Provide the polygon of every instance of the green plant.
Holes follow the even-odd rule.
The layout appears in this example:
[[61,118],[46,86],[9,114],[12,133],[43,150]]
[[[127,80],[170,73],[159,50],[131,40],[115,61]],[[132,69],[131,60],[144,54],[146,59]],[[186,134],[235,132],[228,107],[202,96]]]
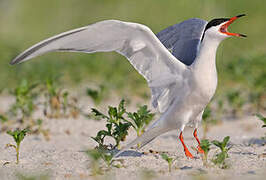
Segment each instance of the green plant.
[[97,133],[96,137],[91,137],[98,143],[98,147],[107,149],[107,147],[108,146],[104,145],[104,140],[106,136],[112,137],[115,141],[116,143],[115,145],[111,147],[111,149],[118,148],[119,150],[120,146],[120,142],[125,140],[125,138],[128,134],[128,130],[132,124],[123,117],[126,112],[126,110],[124,106],[125,101],[121,100],[118,107],[113,107],[109,106],[108,115],[105,115],[96,109],[92,108],[92,112],[94,113],[96,117],[99,117],[107,120],[106,126],[107,130],[102,130]]
[[0,120],[3,124],[4,123],[8,121],[8,118],[5,116],[0,114]]
[[[57,79],[57,77],[55,78],[50,78],[46,79],[45,87],[46,89],[45,95],[46,99],[45,106],[45,115],[47,115],[50,117],[54,117],[57,118],[61,116],[60,113],[60,105],[61,107],[60,99],[61,89],[57,88],[55,81],[55,79]],[[48,115],[48,113],[47,106],[49,107],[50,111],[50,115]]]
[[164,159],[168,164],[168,171],[171,172],[173,162],[175,159],[171,157],[170,157],[165,153],[161,153],[163,154],[160,154],[163,160]]
[[69,96],[69,92],[65,90],[64,91],[60,88],[58,88],[58,83],[57,83],[59,76],[55,77],[46,79],[45,87],[44,88],[45,98],[44,107],[45,107],[44,111],[44,115],[50,118],[70,117],[77,118],[81,111],[78,107],[77,105],[77,101],[79,101],[75,98],[70,98]]
[[5,131],[5,127],[6,129],[5,124],[8,120],[8,119],[5,115],[1,115],[0,113],[0,120],[1,124],[0,128],[0,132],[3,131]]
[[62,102],[63,108],[63,113],[66,114],[67,114],[67,110],[69,102],[68,98],[69,94],[66,90],[62,95],[63,99],[63,104]]
[[43,135],[45,139],[45,140],[49,141],[50,139],[50,133],[49,129],[43,129],[43,120],[41,119],[37,119],[37,122],[36,120],[35,124],[37,127],[37,128],[35,131],[31,131],[34,133],[41,134],[43,134]]
[[13,137],[14,141],[15,141],[16,145],[11,144],[7,144],[6,147],[11,147],[15,148],[16,152],[17,164],[19,163],[19,157],[20,145],[26,135],[29,130],[28,129],[18,130],[20,129],[13,131],[7,131],[7,135],[8,134]]
[[217,102],[217,108],[216,112],[217,116],[217,119],[221,119],[224,111],[224,101],[221,99],[220,98]]
[[242,108],[245,102],[245,101],[242,96],[240,91],[238,90],[231,90],[229,91],[228,91],[226,95],[227,99],[227,100],[229,104],[232,108],[232,112],[234,117],[236,117],[241,112],[242,112],[241,108]]
[[262,115],[257,113],[256,115],[262,122],[263,120],[264,125],[263,123],[262,128],[266,127],[266,117],[265,117]]
[[209,154],[211,144],[210,143],[208,139],[205,139],[201,140],[200,146],[201,148],[204,152],[203,157],[202,155],[203,165],[207,167],[208,163],[207,156],[208,158],[208,152]]
[[137,112],[132,112],[134,113],[129,112],[127,113],[129,118],[133,121],[132,124],[132,126],[135,130],[137,134],[137,136],[139,136],[143,134],[146,126],[151,122],[155,114],[153,113],[151,113],[150,109],[149,111],[147,105],[143,105],[145,106],[140,106]]
[[231,148],[232,147],[227,147],[228,143],[230,139],[229,135],[228,137],[227,135],[223,140],[222,142],[216,141],[218,140],[213,140],[212,143],[213,144],[219,148],[220,148],[221,152],[215,155],[215,159],[214,157],[212,161],[215,165],[217,165],[224,169],[225,168],[229,167],[228,166],[225,161],[227,157],[228,159],[229,157],[228,152]]
[[156,178],[156,176],[157,176],[155,171],[154,170],[150,170],[146,168],[145,168],[141,170],[141,178],[139,179],[144,180],[151,180]]
[[100,85],[98,89],[100,90],[90,89],[92,88],[87,88],[87,95],[90,96],[96,105],[100,104],[100,103],[105,97],[107,90],[107,89],[104,85]]
[[86,153],[89,157],[91,159],[91,163],[92,175],[101,174],[102,174],[102,171],[99,164],[99,160],[101,159],[101,153],[96,149],[92,149],[94,150],[90,150],[86,151]]
[[213,113],[209,105],[205,108],[203,115],[202,116],[203,135],[203,139],[206,139],[207,135],[208,130],[209,132],[210,125],[215,124],[217,124],[217,120],[215,119],[213,119]]
[[107,170],[109,170],[113,167],[119,168],[122,167],[118,164],[114,164],[115,161],[117,161],[113,159],[113,154],[109,152],[104,149],[96,148],[98,149],[94,149],[86,151],[87,156],[88,155],[92,162],[91,161],[92,170],[92,174],[102,174],[102,168],[103,168],[100,164],[100,160],[102,160],[107,168]]
[[20,173],[16,174],[16,175],[18,179],[19,180],[47,180],[51,179],[49,175],[45,174],[30,175],[26,175]]
[[262,108],[263,110],[263,101],[266,100],[262,98],[265,97],[265,86],[266,80],[265,82],[266,72],[262,72],[264,73],[259,74],[256,76],[252,76],[248,79],[250,84],[251,84],[252,88],[252,89],[249,95],[249,98],[251,102],[254,106],[257,112],[259,112]]
[[37,93],[33,91],[37,86],[38,85],[37,83],[33,84],[29,84],[27,80],[25,79],[23,79],[19,85],[20,86],[16,87],[14,91],[11,91],[11,95],[12,94],[16,97],[16,101],[11,107],[9,111],[11,114],[17,116],[18,112],[20,112],[22,116],[21,119],[22,122],[24,122],[26,118],[31,120],[31,117],[35,107],[34,100],[37,96]]

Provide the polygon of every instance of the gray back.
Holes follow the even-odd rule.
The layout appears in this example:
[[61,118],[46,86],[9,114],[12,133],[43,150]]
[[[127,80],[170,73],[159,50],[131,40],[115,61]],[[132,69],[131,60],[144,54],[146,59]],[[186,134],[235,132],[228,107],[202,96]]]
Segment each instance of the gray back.
[[191,65],[194,61],[196,57],[198,52],[201,39],[203,32],[207,23],[207,21],[201,19],[195,18],[193,18],[174,25],[167,28],[159,32],[157,35],[158,38],[164,45],[176,58],[182,62],[187,65]]

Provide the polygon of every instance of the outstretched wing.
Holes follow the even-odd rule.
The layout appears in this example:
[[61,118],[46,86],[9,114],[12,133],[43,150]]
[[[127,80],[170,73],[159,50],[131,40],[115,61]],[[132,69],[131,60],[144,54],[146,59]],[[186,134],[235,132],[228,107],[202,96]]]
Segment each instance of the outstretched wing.
[[142,74],[147,81],[152,91],[152,103],[154,107],[158,107],[160,112],[164,112],[176,96],[173,95],[175,84],[180,84],[182,80],[182,74],[186,67],[182,62],[176,60],[176,59],[164,46],[149,28],[141,24],[124,22],[115,20],[106,20],[84,27],[63,33],[43,41],[33,46],[22,53],[13,60],[11,64],[19,63],[30,59],[45,53],[55,51],[67,51],[91,53],[96,52],[100,52],[115,51],[125,56],[140,74]]
[[158,38],[171,53],[179,60],[185,64],[189,66],[193,63],[197,55],[199,48],[200,43],[207,21],[201,19],[195,18],[193,18],[174,25],[167,28],[159,32],[157,35]]

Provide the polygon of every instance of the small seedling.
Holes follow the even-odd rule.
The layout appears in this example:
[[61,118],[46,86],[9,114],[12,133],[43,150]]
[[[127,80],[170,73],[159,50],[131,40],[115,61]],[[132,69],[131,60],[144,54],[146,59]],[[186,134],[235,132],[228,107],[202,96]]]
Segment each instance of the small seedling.
[[1,127],[0,125],[0,132],[5,130],[6,127],[4,126],[4,122],[5,124],[8,120],[9,119],[5,116],[0,114],[0,121],[2,125]]
[[91,89],[92,88],[87,88],[87,95],[90,96],[96,105],[100,104],[105,97],[106,92],[107,90],[105,86],[104,85],[100,85],[99,88],[99,90]]
[[263,123],[262,128],[266,127],[266,117],[264,117],[264,116],[260,114],[256,114],[257,117],[262,121],[263,121],[264,125]]
[[204,112],[202,116],[203,134],[203,139],[206,139],[207,135],[208,130],[209,132],[210,125],[217,124],[217,120],[216,120],[212,118],[213,116],[212,111],[210,107],[211,106],[207,106],[204,111]]
[[208,139],[205,139],[201,140],[200,146],[201,148],[204,152],[203,157],[202,155],[203,164],[206,168],[208,164],[207,156],[208,158],[208,154],[210,150],[210,145],[211,145]]
[[0,114],[0,120],[3,124],[4,123],[8,121],[8,118],[5,116]]
[[19,155],[20,145],[22,141],[26,135],[26,134],[29,130],[28,129],[18,130],[20,129],[13,131],[7,131],[7,134],[11,135],[16,143],[16,145],[11,144],[7,144],[6,147],[11,147],[15,148],[16,152],[17,164],[19,163]]
[[164,159],[168,164],[168,171],[171,172],[172,166],[173,163],[175,159],[171,157],[170,157],[165,153],[161,153],[163,154],[160,154],[163,160]]
[[105,150],[103,151],[101,151],[102,156],[101,157],[103,161],[104,161],[106,166],[107,166],[107,170],[109,170],[113,167],[117,168],[121,168],[122,167],[121,162],[122,164],[123,160],[119,160],[113,159],[114,155],[110,152],[108,152]]
[[62,96],[63,98],[63,104],[62,102],[63,106],[63,113],[66,114],[67,114],[67,109],[69,102],[68,104],[68,99],[69,93],[66,91],[65,91]]
[[116,144],[110,149],[118,148],[119,150],[120,146],[120,142],[125,140],[125,138],[128,134],[128,130],[132,124],[123,117],[126,112],[126,110],[124,106],[125,101],[121,99],[119,106],[117,107],[113,107],[109,106],[108,115],[109,116],[105,115],[96,109],[92,109],[92,112],[96,115],[94,116],[99,117],[107,120],[106,126],[107,130],[102,130],[98,132],[96,137],[91,137],[98,143],[98,147],[105,148],[108,146],[104,145],[104,140],[106,136],[112,137],[115,140]]
[[86,151],[87,156],[88,155],[92,162],[91,163],[92,175],[101,174],[102,174],[102,171],[99,164],[99,160],[101,159],[101,153],[96,149],[92,149],[94,150],[90,150]]
[[78,116],[81,112],[80,108],[78,108],[77,104],[78,100],[75,98],[70,98],[69,93],[68,91],[63,90],[60,88],[58,88],[57,81],[58,77],[54,77],[56,78],[51,78],[47,79],[45,85],[43,89],[45,94],[44,109],[44,115],[50,118],[59,118],[63,117],[67,118],[70,117],[77,118]]
[[232,112],[234,117],[235,117],[241,113],[241,109],[243,106],[245,102],[243,98],[242,97],[241,92],[238,90],[232,90],[228,92],[226,96],[227,96],[227,99],[229,104],[232,108]]
[[150,109],[149,111],[147,105],[143,105],[145,106],[140,106],[137,112],[132,112],[134,113],[129,112],[127,113],[129,118],[133,121],[132,124],[132,125],[135,130],[137,134],[137,136],[141,136],[144,132],[145,128],[152,120],[155,114],[153,113],[151,113]]
[[231,148],[232,147],[227,147],[228,141],[229,143],[230,137],[228,136],[224,138],[222,142],[216,141],[218,140],[213,140],[212,143],[213,144],[218,147],[220,148],[221,152],[215,155],[215,158],[211,161],[215,164],[219,166],[223,169],[227,168],[228,166],[225,162],[226,158],[229,158],[228,152]]
[[115,160],[113,158],[113,154],[109,152],[104,149],[97,148],[99,149],[95,149],[86,151],[87,154],[90,158],[92,162],[92,174],[102,174],[102,170],[103,168],[100,164],[100,160],[102,160],[105,164],[105,168],[106,166],[108,171],[109,170],[113,167],[119,168],[122,167],[118,164],[114,164]]
[[17,174],[16,175],[17,179],[20,180],[49,180],[51,179],[49,175],[47,174],[37,174],[31,175],[25,174],[27,175],[19,173]]
[[224,101],[221,99],[220,98],[217,102],[217,110],[216,111],[217,115],[217,119],[221,119],[224,111]]
[[[45,94],[46,100],[46,105],[48,104],[50,109],[50,113],[52,113],[48,116],[52,117],[54,117],[56,118],[60,117],[60,111],[61,105],[60,101],[61,89],[58,89],[56,85],[55,80],[57,78],[50,78],[46,80],[46,82],[45,87],[47,91]],[[45,110],[46,112],[48,111],[46,110]]]
[[11,107],[9,111],[11,114],[17,116],[17,114],[22,114],[21,120],[23,124],[24,121],[25,123],[25,119],[30,119],[31,121],[31,117],[35,107],[34,100],[37,96],[37,93],[33,91],[37,86],[39,84],[29,84],[27,80],[25,79],[23,80],[22,80],[19,86],[13,91],[11,91],[11,95],[12,94],[16,97],[16,101]]
[[40,134],[40,133],[43,134],[43,135],[45,139],[45,140],[49,141],[50,139],[50,133],[49,129],[43,129],[42,125],[43,127],[43,120],[41,119],[37,119],[36,123],[37,127],[37,130],[36,128],[35,133]]
[[[145,106],[140,106],[137,112],[132,113],[130,112],[127,113],[129,118],[133,121],[132,123],[132,127],[134,128],[136,132],[138,137],[142,135],[143,134],[146,127],[152,120],[155,114],[150,112],[150,110],[148,110],[147,105],[143,105]],[[140,144],[138,144],[138,147],[140,147]]]
[[151,180],[156,178],[156,172],[152,170],[146,169],[146,168],[142,170],[141,173],[141,178],[139,179],[144,180]]
[[252,90],[250,93],[249,98],[251,102],[255,108],[256,112],[260,112],[258,111],[263,110],[264,104],[263,106],[263,102],[265,102],[264,98],[265,96],[265,81],[266,73],[264,70],[262,73],[258,73],[255,77],[252,72],[253,77],[248,79],[251,84]]

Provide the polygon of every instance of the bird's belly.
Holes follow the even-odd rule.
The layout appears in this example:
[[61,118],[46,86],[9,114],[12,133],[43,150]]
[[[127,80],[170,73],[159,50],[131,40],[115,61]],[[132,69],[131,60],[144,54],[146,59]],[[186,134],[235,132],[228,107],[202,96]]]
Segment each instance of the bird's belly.
[[189,94],[188,94],[182,98],[182,101],[180,98],[179,102],[176,102],[175,107],[176,108],[172,109],[172,113],[174,114],[172,121],[173,122],[175,122],[178,127],[179,128],[186,125],[195,125],[198,116],[205,108],[209,102],[213,94],[208,96],[205,94],[201,93],[198,91],[193,91]]
[[208,74],[210,75],[205,75],[204,77],[200,76],[196,76],[194,77],[194,81],[195,85],[193,90],[191,94],[193,96],[195,96],[195,98],[204,101],[209,102],[213,96],[216,90],[217,84],[217,77],[216,70],[215,72]]
[[208,80],[203,83],[198,83],[197,79],[194,79],[194,78],[189,80],[187,84],[185,84],[186,88],[183,88],[178,91],[179,94],[182,94],[182,96],[179,95],[177,100],[176,98],[166,114],[167,114],[167,118],[165,118],[165,122],[166,120],[170,126],[170,124],[173,126],[177,126],[177,128],[181,128],[188,124],[193,124],[197,123],[197,120],[199,115],[205,108],[210,101],[214,94],[215,93],[217,81],[215,79],[211,79],[212,83]]

